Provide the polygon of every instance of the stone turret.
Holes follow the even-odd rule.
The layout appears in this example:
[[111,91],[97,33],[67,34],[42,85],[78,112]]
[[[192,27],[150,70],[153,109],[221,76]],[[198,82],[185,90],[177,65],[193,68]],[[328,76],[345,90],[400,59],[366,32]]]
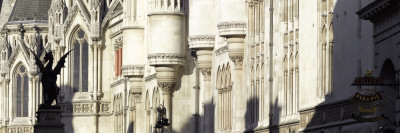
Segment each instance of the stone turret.
[[[167,110],[167,117],[171,122],[173,126],[172,114],[172,97],[175,87],[177,75],[177,71],[180,66],[185,64],[185,32],[186,34],[185,25],[185,7],[184,9],[185,1],[183,0],[149,0],[149,10],[148,14],[149,18],[149,31],[150,35],[148,50],[148,55],[147,55],[150,65],[155,67],[157,73],[157,77],[158,87],[160,87],[162,91],[163,96],[164,104]],[[168,128],[168,132],[170,132],[172,128]]]

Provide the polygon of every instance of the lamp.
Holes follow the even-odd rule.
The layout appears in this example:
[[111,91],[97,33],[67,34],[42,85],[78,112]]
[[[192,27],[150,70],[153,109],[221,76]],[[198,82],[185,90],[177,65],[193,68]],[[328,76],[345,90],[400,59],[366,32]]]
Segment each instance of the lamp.
[[159,107],[157,107],[157,110],[160,114],[160,118],[157,122],[154,128],[155,128],[158,133],[162,133],[162,130],[164,126],[168,126],[171,124],[169,123],[168,122],[168,118],[165,117],[166,113],[166,108],[162,105]]

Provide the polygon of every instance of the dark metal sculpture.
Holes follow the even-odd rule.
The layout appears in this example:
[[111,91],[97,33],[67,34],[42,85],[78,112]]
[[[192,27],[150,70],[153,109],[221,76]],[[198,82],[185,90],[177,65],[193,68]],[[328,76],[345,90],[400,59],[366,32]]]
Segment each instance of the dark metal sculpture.
[[59,94],[59,88],[56,83],[57,79],[57,75],[59,75],[61,71],[62,68],[65,67],[64,65],[66,61],[65,60],[67,56],[72,50],[63,55],[58,62],[56,66],[53,71],[53,60],[54,60],[52,52],[46,53],[44,59],[44,63],[48,62],[46,66],[44,66],[44,65],[40,59],[35,53],[34,51],[30,50],[33,54],[35,57],[35,62],[39,69],[42,74],[41,83],[42,81],[43,93],[44,102],[43,105],[46,106],[51,106],[52,102],[55,100],[58,106],[57,98]]

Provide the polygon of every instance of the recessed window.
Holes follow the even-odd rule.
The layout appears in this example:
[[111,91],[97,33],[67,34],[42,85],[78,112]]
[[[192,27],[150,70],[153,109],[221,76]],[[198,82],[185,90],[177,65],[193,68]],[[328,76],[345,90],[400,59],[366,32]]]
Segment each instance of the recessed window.
[[72,59],[71,57],[72,63],[72,87],[75,93],[76,92],[88,92],[88,45],[85,32],[83,30],[79,29],[75,34],[75,38],[73,42],[73,46],[71,47],[75,50],[72,53]]
[[18,106],[16,108],[16,117],[28,117],[28,113],[29,93],[29,83],[28,85],[29,80],[28,78],[27,71],[23,65],[19,65],[21,66],[17,67],[14,80],[15,80],[15,86],[16,104],[14,105]]

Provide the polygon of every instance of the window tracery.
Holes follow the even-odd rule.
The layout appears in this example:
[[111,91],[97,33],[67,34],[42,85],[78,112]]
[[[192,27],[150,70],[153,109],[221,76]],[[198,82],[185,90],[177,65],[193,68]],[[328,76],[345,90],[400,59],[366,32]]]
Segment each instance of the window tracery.
[[247,99],[248,103],[249,117],[249,124],[254,124],[266,118],[267,115],[265,115],[263,110],[266,110],[263,105],[265,100],[263,84],[264,73],[262,71],[263,69],[261,64],[264,62],[264,52],[265,42],[264,38],[265,34],[265,4],[264,0],[259,0],[255,1],[250,1],[247,3],[248,5],[249,20],[248,40],[250,43],[248,54],[249,59],[251,64],[250,77],[249,76],[250,84],[249,93]]
[[88,47],[87,36],[85,32],[81,29],[79,29],[74,33],[74,38],[72,44],[72,49],[74,49],[72,53],[71,59],[72,65],[72,69],[71,73],[72,77],[72,87],[74,92],[88,92],[88,63],[89,65],[88,54],[89,50]]
[[332,18],[333,6],[333,0],[320,0],[319,3],[319,25],[320,37],[318,38],[319,42],[318,48],[319,50],[319,58],[318,56],[319,62],[319,78],[317,94],[319,98],[328,98],[331,96],[332,90],[332,63],[333,47],[333,27],[332,22],[333,16]]
[[283,71],[283,78],[284,84],[280,92],[281,97],[282,96],[281,100],[282,108],[281,115],[287,116],[297,114],[299,86],[298,87],[299,78],[298,65],[299,61],[298,50],[299,45],[298,41],[299,37],[299,26],[298,28],[299,22],[299,0],[285,0],[284,5],[283,11],[284,15],[283,14],[282,22],[285,28],[282,35],[283,41]]
[[228,63],[225,67],[225,65],[219,67],[217,75],[217,80],[218,100],[217,106],[218,110],[218,121],[219,119],[218,126],[219,131],[230,130],[232,129],[232,87],[230,66]]
[[18,66],[20,67],[16,67],[16,69],[14,79],[15,83],[14,83],[16,102],[15,100],[16,109],[15,113],[15,117],[28,117],[28,113],[29,95],[29,83],[28,74],[26,68],[22,65]]

